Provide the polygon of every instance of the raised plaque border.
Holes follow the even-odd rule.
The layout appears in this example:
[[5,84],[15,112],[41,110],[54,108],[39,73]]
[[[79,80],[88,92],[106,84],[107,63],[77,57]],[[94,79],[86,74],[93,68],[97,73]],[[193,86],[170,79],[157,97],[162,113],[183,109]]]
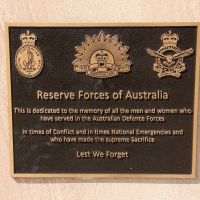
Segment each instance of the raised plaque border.
[[[56,178],[97,178],[124,179],[122,178],[131,179],[137,179],[141,178],[150,179],[181,179],[196,178],[197,151],[197,142],[198,120],[198,111],[199,89],[200,51],[200,22],[176,22],[154,23],[134,23],[130,22],[98,23],[76,23],[78,22],[72,23],[5,23],[6,41],[6,56],[7,78],[8,105],[9,130],[9,135],[10,157],[10,173],[13,178]],[[113,174],[92,174],[78,173],[74,174],[68,173],[59,173],[55,174],[51,173],[40,174],[20,173],[14,173],[14,159],[13,138],[12,115],[12,103],[10,67],[10,57],[9,34],[9,28],[12,27],[42,27],[40,28],[47,27],[164,27],[167,26],[175,27],[179,26],[180,27],[193,26],[197,27],[197,35],[196,58],[195,80],[194,105],[193,132],[192,167],[192,174]]]

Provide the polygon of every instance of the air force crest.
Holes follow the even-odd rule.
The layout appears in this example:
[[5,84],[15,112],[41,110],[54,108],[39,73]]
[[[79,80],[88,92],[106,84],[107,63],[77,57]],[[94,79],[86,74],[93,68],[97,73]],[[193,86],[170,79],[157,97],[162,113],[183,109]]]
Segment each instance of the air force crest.
[[102,30],[98,35],[88,36],[85,37],[85,42],[83,42],[81,46],[74,47],[77,51],[76,58],[73,62],[74,67],[74,71],[82,73],[86,73],[86,75],[96,78],[107,78],[116,76],[120,73],[130,72],[130,67],[132,63],[128,58],[129,57],[127,53],[129,49],[127,46],[123,46],[121,41],[120,43],[119,39],[120,38],[116,35],[112,37],[108,35],[106,35]]
[[178,40],[179,42],[179,38],[178,34],[170,32],[162,34],[161,39],[163,42],[163,46],[157,51],[155,51],[151,49],[147,48],[147,53],[152,56],[156,59],[154,64],[153,66],[153,70],[158,73],[158,77],[161,78],[167,76],[173,76],[178,78],[181,76],[181,72],[185,71],[186,69],[185,63],[183,61],[184,57],[191,55],[194,51],[192,48],[182,51],[177,46]]

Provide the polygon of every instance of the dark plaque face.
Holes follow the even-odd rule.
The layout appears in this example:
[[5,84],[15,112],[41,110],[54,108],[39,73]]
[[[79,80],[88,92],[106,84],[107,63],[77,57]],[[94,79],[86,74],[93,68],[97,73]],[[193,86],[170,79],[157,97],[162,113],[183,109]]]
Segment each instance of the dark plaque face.
[[167,24],[162,26],[139,24],[120,24],[119,26],[110,24],[96,25],[69,25],[64,26],[16,25],[10,24],[8,28],[8,77],[10,85],[10,114],[12,165],[12,173],[13,177],[34,176],[98,177],[114,177],[191,178],[195,176],[196,136],[197,128],[198,79],[199,73],[197,38],[198,24]]

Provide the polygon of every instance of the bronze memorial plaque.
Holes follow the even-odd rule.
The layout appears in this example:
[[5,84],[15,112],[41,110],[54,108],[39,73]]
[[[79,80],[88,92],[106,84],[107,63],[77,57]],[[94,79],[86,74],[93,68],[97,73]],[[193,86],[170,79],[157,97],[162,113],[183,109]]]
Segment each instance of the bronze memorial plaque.
[[7,61],[8,75],[11,160],[11,173],[13,177],[82,177],[139,178],[195,178],[198,98],[199,64],[199,23],[178,23],[150,24],[144,23],[76,24],[7,24]]

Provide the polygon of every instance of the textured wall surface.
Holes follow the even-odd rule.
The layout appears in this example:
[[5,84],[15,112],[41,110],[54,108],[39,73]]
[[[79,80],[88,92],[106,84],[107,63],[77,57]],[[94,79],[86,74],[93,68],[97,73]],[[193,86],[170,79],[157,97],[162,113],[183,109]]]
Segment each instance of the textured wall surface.
[[183,22],[200,21],[200,0],[175,0],[171,1],[157,0],[103,0],[99,1],[81,0],[72,1],[66,0],[35,0],[31,1],[19,0],[0,0],[0,97],[0,188],[0,199],[3,200],[38,200],[42,199],[55,200],[71,199],[74,200],[95,200],[123,200],[121,199],[141,200],[145,199],[152,200],[196,200],[200,198],[200,137],[198,137],[198,148],[197,179],[193,180],[148,180],[140,179],[136,180],[132,179],[128,180],[121,179],[117,180],[107,179],[86,179],[82,180],[64,179],[14,179],[10,177],[9,135],[8,128],[8,113],[6,73],[5,31],[4,22]]

